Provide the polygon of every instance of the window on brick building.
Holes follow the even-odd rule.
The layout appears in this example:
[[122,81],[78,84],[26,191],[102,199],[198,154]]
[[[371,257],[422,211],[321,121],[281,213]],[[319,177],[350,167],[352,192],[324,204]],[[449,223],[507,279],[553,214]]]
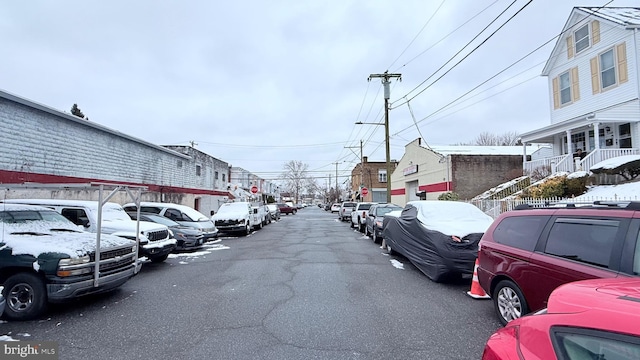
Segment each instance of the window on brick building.
[[196,165],[196,176],[201,176],[201,167],[200,165]]
[[226,177],[225,174],[222,174],[222,182],[226,182],[226,178],[225,180]]
[[217,180],[219,178],[219,174],[218,171],[215,171],[214,175],[214,179]]
[[378,172],[378,182],[382,183],[386,183],[387,181],[387,174],[386,169],[379,169]]

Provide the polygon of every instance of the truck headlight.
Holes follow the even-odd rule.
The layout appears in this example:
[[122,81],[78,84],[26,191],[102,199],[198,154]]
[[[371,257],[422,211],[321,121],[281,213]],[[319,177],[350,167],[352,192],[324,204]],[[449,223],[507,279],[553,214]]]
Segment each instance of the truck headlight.
[[89,263],[91,258],[87,255],[80,257],[67,258],[59,260],[59,266],[79,265]]

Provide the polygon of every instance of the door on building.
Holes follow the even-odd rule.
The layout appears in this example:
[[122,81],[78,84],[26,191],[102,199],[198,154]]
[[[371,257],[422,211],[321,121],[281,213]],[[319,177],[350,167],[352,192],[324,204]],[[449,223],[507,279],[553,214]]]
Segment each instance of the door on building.
[[415,201],[420,200],[420,198],[417,194],[418,190],[418,182],[417,180],[415,181],[409,182],[406,184],[408,193],[407,194],[407,201]]
[[386,194],[386,190],[381,191],[379,190],[370,190],[372,195],[372,200],[373,202],[382,203],[386,203],[387,201]]

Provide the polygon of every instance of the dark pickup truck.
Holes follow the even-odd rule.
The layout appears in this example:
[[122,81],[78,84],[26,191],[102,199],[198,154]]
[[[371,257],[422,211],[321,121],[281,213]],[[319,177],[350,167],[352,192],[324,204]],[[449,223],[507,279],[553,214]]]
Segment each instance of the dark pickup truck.
[[63,216],[51,209],[32,205],[4,204],[0,210],[0,223],[3,229],[0,240],[0,282],[4,287],[3,294],[6,300],[4,315],[11,320],[26,320],[36,318],[44,313],[48,303],[61,302],[83,296],[112,290],[125,283],[139,270],[135,256],[136,242],[113,235],[102,234],[99,258],[99,277],[95,275],[97,241],[96,234],[83,231]]

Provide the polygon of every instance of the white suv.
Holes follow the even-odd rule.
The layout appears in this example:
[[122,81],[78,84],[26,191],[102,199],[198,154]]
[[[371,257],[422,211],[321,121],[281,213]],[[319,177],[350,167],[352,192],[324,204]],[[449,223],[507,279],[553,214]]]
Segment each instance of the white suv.
[[342,202],[340,209],[338,213],[339,217],[341,221],[349,221],[351,216],[351,214],[357,203],[349,201],[344,201],[346,202]]
[[350,224],[352,228],[357,228],[360,232],[364,232],[366,224],[366,221],[370,207],[376,203],[370,202],[360,202],[362,203],[357,203],[355,207],[351,213],[351,224]]

